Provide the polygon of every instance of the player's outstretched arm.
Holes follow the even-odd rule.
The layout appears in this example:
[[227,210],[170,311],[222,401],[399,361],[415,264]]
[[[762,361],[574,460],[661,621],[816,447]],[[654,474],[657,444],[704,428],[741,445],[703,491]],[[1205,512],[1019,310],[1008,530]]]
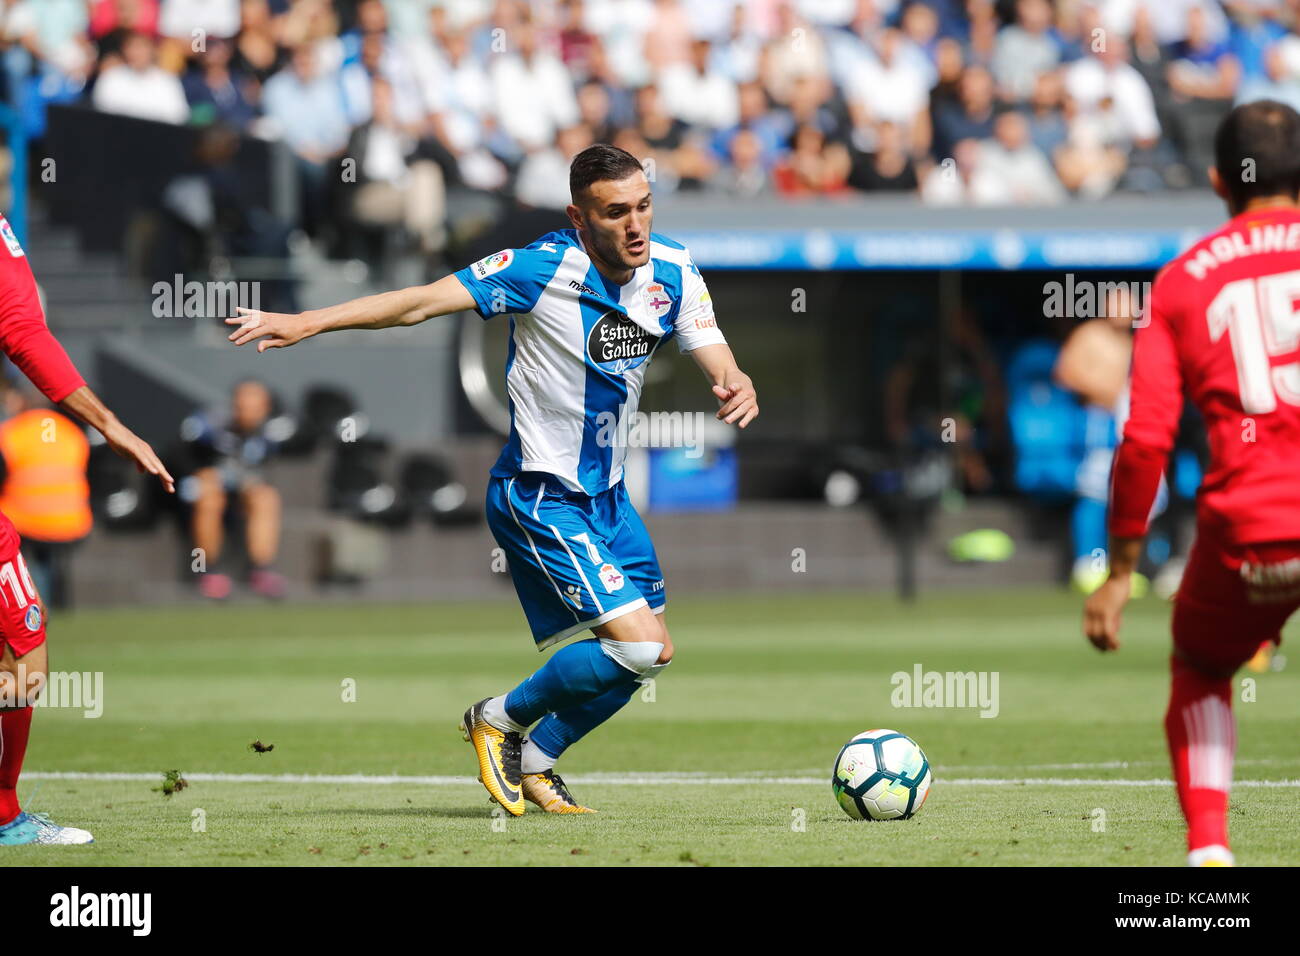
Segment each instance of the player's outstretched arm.
[[226,320],[226,324],[239,326],[228,337],[237,347],[257,340],[257,351],[288,347],[320,333],[346,329],[376,329],[414,325],[433,317],[473,309],[475,300],[455,275],[449,275],[429,284],[360,298],[322,309],[295,314],[270,313],[241,307],[237,309],[239,315]]
[[62,346],[51,333],[46,322],[34,276],[21,252],[16,256],[0,256],[0,349],[50,402],[101,433],[115,453],[134,462],[140,471],[158,477],[168,492],[174,492],[174,481],[150,446],[127,428],[87,385]]
[[147,473],[157,478],[169,493],[176,491],[174,480],[149,444],[125,426],[88,386],[82,385],[58,403],[61,408],[100,432],[115,453],[133,462],[141,473]]
[[759,414],[755,389],[749,376],[740,370],[729,346],[725,344],[710,344],[693,349],[689,353],[711,383],[712,389],[721,404],[715,417],[729,424],[736,424],[743,429]]

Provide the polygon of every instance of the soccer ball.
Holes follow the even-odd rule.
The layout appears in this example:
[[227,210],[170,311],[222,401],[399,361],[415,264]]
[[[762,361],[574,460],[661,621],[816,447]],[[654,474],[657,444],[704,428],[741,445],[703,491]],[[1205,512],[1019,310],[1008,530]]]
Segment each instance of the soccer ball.
[[908,819],[920,810],[930,789],[932,777],[928,760],[919,746],[906,735],[888,729],[874,729],[855,735],[840,751],[833,769],[832,786],[836,799],[844,811],[855,820],[883,820]]

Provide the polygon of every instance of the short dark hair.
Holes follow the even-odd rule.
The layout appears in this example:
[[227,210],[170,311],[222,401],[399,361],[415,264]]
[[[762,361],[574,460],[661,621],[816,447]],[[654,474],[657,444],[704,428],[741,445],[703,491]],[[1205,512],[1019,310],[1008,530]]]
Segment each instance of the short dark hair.
[[571,195],[575,200],[595,182],[611,180],[618,181],[644,170],[642,164],[634,155],[619,147],[603,143],[589,146],[574,157],[570,169],[570,185]]
[[1300,193],[1300,115],[1290,106],[1271,100],[1261,100],[1239,106],[1230,111],[1221,122],[1215,135],[1214,146],[1216,169],[1235,207],[1243,207],[1251,198],[1283,194],[1294,196]]

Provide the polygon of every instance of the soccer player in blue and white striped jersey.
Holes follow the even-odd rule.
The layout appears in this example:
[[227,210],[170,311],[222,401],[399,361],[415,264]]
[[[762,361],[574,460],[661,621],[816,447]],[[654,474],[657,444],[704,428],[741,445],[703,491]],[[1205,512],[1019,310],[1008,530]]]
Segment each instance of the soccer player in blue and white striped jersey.
[[230,338],[237,346],[256,341],[258,350],[287,347],[319,333],[341,329],[382,329],[473,309],[484,318],[508,318],[511,332],[506,370],[511,420],[509,439],[491,472],[487,498],[488,525],[508,558],[511,574],[537,647],[542,650],[589,629],[594,637],[564,645],[514,691],[473,704],[465,714],[462,730],[477,752],[481,779],[492,796],[513,815],[523,814],[526,798],[552,813],[592,812],[575,801],[553,768],[563,751],[626,704],[639,683],[655,677],[671,660],[674,647],[664,620],[665,584],[651,540],[623,485],[626,425],[635,416],[646,369],[657,349],[671,337],[699,364],[719,403],[718,419],[745,428],[759,413],[753,383],[739,368],[717,324],[707,288],[685,247],[652,231],[652,192],[639,160],[619,148],[597,144],[576,156],[570,168],[570,229],[550,233],[523,249],[505,249],[436,282],[291,316],[241,309]]

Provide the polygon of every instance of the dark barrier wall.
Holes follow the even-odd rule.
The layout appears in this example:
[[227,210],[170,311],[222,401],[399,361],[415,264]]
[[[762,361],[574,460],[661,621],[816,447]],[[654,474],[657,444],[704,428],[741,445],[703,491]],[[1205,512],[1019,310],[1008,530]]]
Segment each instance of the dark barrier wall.
[[[739,437],[744,491],[760,498],[811,491],[825,460],[839,449],[855,447],[886,455],[950,446],[953,440],[978,449],[982,466],[990,470],[994,489],[1010,490],[1014,451],[1008,429],[1009,367],[1030,342],[1057,347],[1086,315],[1063,314],[1051,290],[1076,284],[1122,283],[1139,289],[1153,277],[1149,272],[802,272],[736,272],[705,270],[719,321],[743,368],[755,378],[763,412],[758,426]],[[711,410],[711,399],[690,359],[673,357],[671,370],[650,370],[641,407]]]
[[[54,222],[75,228],[86,251],[120,251],[131,222],[141,211],[157,209],[164,187],[177,176],[195,169],[194,152],[201,130],[195,127],[171,125],[108,114],[77,106],[50,106],[44,146],[31,154],[35,198],[46,206]],[[271,146],[262,140],[243,138],[235,163],[253,199],[269,205]],[[55,161],[48,174],[42,164],[45,158]]]

